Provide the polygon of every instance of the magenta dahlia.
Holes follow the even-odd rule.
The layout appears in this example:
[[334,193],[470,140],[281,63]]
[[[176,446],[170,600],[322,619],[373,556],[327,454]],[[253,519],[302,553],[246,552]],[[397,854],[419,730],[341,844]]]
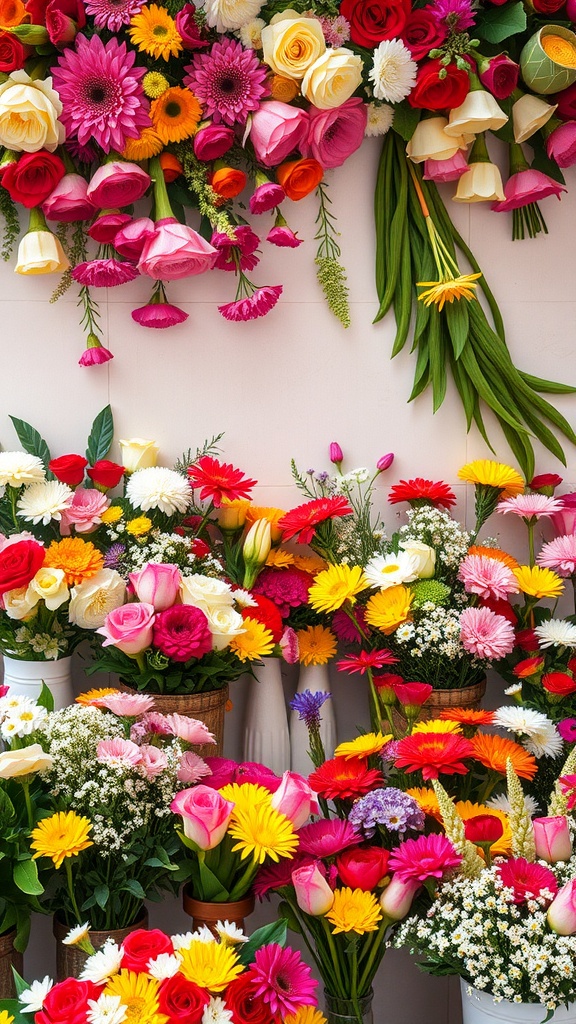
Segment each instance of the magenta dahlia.
[[271,943],[260,948],[255,954],[255,961],[249,965],[254,975],[255,997],[260,997],[269,1007],[272,1016],[280,1015],[284,1016],[294,1013],[303,1005],[316,1005],[315,991],[319,983],[312,977],[310,968],[302,961],[300,953],[288,947],[284,948],[277,944]]
[[204,117],[212,117],[216,123],[223,121],[228,124],[245,123],[250,112],[258,109],[261,98],[269,93],[265,83],[267,69],[258,59],[253,50],[244,48],[239,41],[227,40],[214,43],[209,52],[196,54],[191,64],[185,67],[184,83],[189,87],[202,105]]

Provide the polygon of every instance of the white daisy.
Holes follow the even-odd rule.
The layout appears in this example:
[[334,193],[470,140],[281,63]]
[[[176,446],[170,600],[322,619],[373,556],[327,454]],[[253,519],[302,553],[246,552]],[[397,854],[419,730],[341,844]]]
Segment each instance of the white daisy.
[[78,925],[71,929],[62,941],[64,945],[74,945],[78,944],[89,937],[90,925],[87,921],[86,923]]
[[223,921],[218,921],[215,926],[215,929],[223,945],[233,946],[247,942],[248,938],[240,928],[234,923],[227,920]]
[[45,976],[42,981],[35,980],[31,984],[29,988],[22,991],[18,997],[19,1001],[22,1005],[24,1013],[34,1013],[42,1010],[43,1003],[46,996],[53,986],[53,981],[49,976]]
[[228,1024],[232,1019],[232,1011],[227,1009],[224,1001],[219,997],[211,997],[210,1002],[205,1008],[203,1012],[201,1024]]
[[367,106],[367,124],[365,130],[365,136],[370,137],[381,136],[386,134],[392,126],[394,118],[394,112],[392,107],[388,104],[370,103]]
[[121,1024],[126,1018],[128,1009],[125,1005],[121,1004],[121,997],[117,995],[107,995],[103,994],[96,1000],[88,1000],[89,1009],[86,1015],[88,1024]]
[[239,588],[233,591],[233,598],[236,604],[241,608],[257,607],[257,603],[253,596],[248,591],[241,588]]
[[555,756],[561,753],[563,748],[563,742],[554,724],[545,714],[523,706],[514,705],[512,706],[502,707],[495,712],[494,724],[510,732],[528,737],[523,742],[524,747],[538,758],[544,756]]
[[398,38],[381,42],[374,52],[373,65],[369,72],[369,77],[373,84],[373,93],[375,98],[393,103],[397,103],[403,100],[411,91],[416,81],[417,65],[407,47]]
[[26,521],[37,525],[41,523],[46,526],[53,520],[60,521],[62,512],[70,507],[74,492],[65,484],[55,480],[32,484],[23,491],[17,503],[18,515]]
[[10,486],[18,488],[25,484],[38,483],[45,479],[45,471],[44,466],[40,458],[23,452],[0,452],[0,486]]
[[219,33],[229,30],[237,30],[258,16],[265,0],[206,0],[204,7],[208,26],[215,29]]
[[206,924],[202,924],[193,934],[193,940],[208,944],[216,941],[216,938],[210,929]]
[[151,467],[137,471],[131,475],[126,486],[126,496],[132,507],[146,511],[158,508],[167,515],[171,516],[177,512],[184,513],[189,507],[191,496],[191,489],[187,479],[178,472],[162,467]]
[[46,709],[30,702],[30,705],[11,710],[6,716],[0,727],[0,732],[4,738],[12,737],[16,736],[20,738],[29,735],[36,730],[41,722],[47,717],[48,713]]
[[418,558],[401,550],[397,555],[392,554],[384,555],[375,555],[365,566],[364,573],[370,583],[371,587],[382,590],[415,580],[417,576]]
[[195,935],[190,931],[186,933],[182,933],[171,936],[172,943],[175,951],[177,951],[189,948],[195,937]]
[[553,619],[553,618],[536,627],[534,631],[538,638],[542,648],[546,648],[552,646],[557,646],[576,647],[576,626],[562,619]]
[[106,981],[119,971],[123,953],[121,948],[111,939],[107,939],[103,947],[87,960],[80,975],[80,980],[92,981],[96,984],[100,984]]
[[167,953],[163,953],[154,959],[149,961],[147,969],[150,976],[160,981],[172,977],[178,972],[180,965],[180,960],[172,954]]
[[532,754],[537,758],[545,757],[555,757],[561,754],[564,748],[563,741],[553,722],[549,721],[546,727],[523,741],[523,745],[528,752]]

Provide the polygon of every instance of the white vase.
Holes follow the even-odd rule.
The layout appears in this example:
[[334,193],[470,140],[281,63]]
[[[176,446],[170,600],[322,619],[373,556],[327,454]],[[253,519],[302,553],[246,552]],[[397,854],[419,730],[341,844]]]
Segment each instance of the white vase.
[[255,668],[256,678],[250,681],[244,729],[244,760],[263,763],[279,775],[290,768],[290,740],[282,679],[280,658],[264,658],[261,666]]
[[570,1003],[568,1007],[561,1005],[556,1009],[551,1017],[547,1017],[548,1011],[544,1005],[539,1003],[516,1003],[505,1000],[495,1002],[492,995],[486,992],[477,990],[461,979],[460,983],[461,989],[463,1016],[463,1024],[495,1024],[499,1022],[503,1024],[541,1024],[545,1020],[553,1024],[576,1024],[576,1003]]
[[[300,720],[298,712],[292,709],[290,720],[291,770],[307,777],[314,768],[308,753],[309,747],[308,731],[304,722]],[[329,665],[312,665],[306,666],[301,663],[297,691],[298,695],[306,690],[313,692],[330,692]],[[336,725],[332,699],[325,702],[320,710],[321,721],[320,734],[327,759],[332,758],[336,744]]]
[[71,673],[72,657],[66,657],[53,661],[30,661],[14,659],[4,655],[4,676],[3,683],[8,686],[10,695],[19,695],[35,699],[39,696],[44,682],[54,697],[54,706],[55,710],[74,704],[74,696]]

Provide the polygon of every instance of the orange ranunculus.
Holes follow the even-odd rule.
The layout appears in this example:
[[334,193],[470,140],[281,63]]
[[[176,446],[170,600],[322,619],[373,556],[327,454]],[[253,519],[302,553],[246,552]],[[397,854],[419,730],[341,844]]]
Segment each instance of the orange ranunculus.
[[299,83],[293,79],[288,78],[275,74],[271,74],[267,80],[267,84],[270,91],[271,98],[277,101],[289,103],[299,94]]
[[176,156],[171,153],[165,151],[160,156],[160,163],[164,176],[165,181],[168,183],[173,181],[183,173],[183,168],[181,163]]
[[288,197],[294,201],[300,200],[316,189],[323,177],[324,170],[319,162],[311,157],[294,161],[285,162],[278,167],[276,173],[277,180],[284,189]]
[[17,26],[30,19],[22,0],[0,0],[0,24],[1,28],[5,29]]
[[215,170],[210,181],[210,184],[212,188],[222,200],[226,200],[234,198],[242,192],[246,185],[247,179],[247,175],[241,170],[227,166],[223,166]]

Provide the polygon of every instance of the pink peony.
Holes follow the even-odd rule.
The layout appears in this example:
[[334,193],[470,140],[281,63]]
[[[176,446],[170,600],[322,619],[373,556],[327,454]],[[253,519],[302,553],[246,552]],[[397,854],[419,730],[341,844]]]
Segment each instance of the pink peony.
[[258,162],[268,167],[276,166],[284,161],[294,150],[298,149],[308,130],[309,116],[305,111],[276,100],[260,103],[259,107],[252,115],[250,130],[250,139],[254,148]]
[[109,258],[107,259],[97,259],[79,264],[71,270],[71,274],[74,280],[82,285],[94,287],[115,287],[133,280],[138,277],[138,271],[132,264]]
[[515,642],[515,636],[512,624],[502,616],[497,615],[489,609],[481,607],[477,608],[473,607],[464,610],[460,617],[460,642],[467,652],[483,659],[499,659],[512,652]]
[[466,157],[459,149],[454,156],[445,160],[441,160],[430,158],[425,161],[423,178],[426,180],[431,180],[440,183],[444,183],[457,180],[469,169]]
[[188,318],[189,314],[171,303],[152,302],[146,305],[132,310],[131,315],[133,320],[141,326],[154,329],[166,329],[185,322]]
[[195,231],[186,225],[181,224],[174,218],[166,218],[156,222],[154,234],[146,240],[138,265],[139,271],[157,280],[174,280],[203,273],[213,268],[216,257],[216,250]]
[[168,759],[166,753],[159,748],[151,745],[143,745],[139,747],[140,757],[139,767],[143,770],[147,778],[151,780],[155,778],[163,772],[168,767]]
[[120,228],[130,222],[131,218],[129,214],[111,211],[99,213],[95,221],[88,229],[88,235],[100,244],[109,244],[114,242],[116,234]]
[[282,186],[275,182],[265,181],[258,185],[249,200],[250,212],[253,214],[262,214],[271,210],[279,206],[286,199],[286,194]]
[[458,579],[462,582],[467,593],[476,594],[485,599],[506,599],[509,594],[518,593],[518,586],[517,581],[511,569],[502,562],[484,555],[467,555],[462,561],[458,574]]
[[204,760],[199,755],[192,751],[186,751],[181,757],[177,775],[178,781],[182,783],[193,784],[210,775],[210,769]]
[[77,221],[89,220],[95,215],[96,208],[87,196],[87,182],[83,176],[73,173],[69,173],[62,178],[42,205],[42,210],[47,218],[67,223]]
[[301,144],[300,149],[304,157],[312,156],[325,168],[333,168],[342,165],[361,145],[364,139],[367,122],[367,108],[361,97],[352,97],[336,108],[326,109],[311,108],[308,134]]
[[132,741],[120,738],[110,739],[98,742],[96,754],[97,759],[100,763],[127,767],[134,767],[139,764],[141,757],[140,748]]
[[446,872],[460,865],[462,858],[456,851],[450,841],[444,835],[433,834],[413,839],[406,840],[392,852],[388,865],[391,871],[404,882],[412,881],[422,883],[429,878],[442,878]]
[[548,543],[544,544],[537,558],[538,565],[552,569],[560,576],[567,577],[576,574],[576,534],[566,534],[558,537]]
[[101,522],[102,513],[110,506],[110,500],[103,494],[94,488],[87,489],[79,488],[74,492],[71,505],[61,513],[60,532],[62,536],[70,536],[72,526],[77,534],[92,533]]
[[276,286],[264,286],[255,289],[251,295],[217,307],[224,319],[236,322],[247,322],[266,315],[272,310],[277,303],[283,290],[283,285]]
[[546,897],[550,900],[557,894],[558,886],[555,876],[550,869],[536,863],[530,863],[523,858],[510,858],[498,867],[498,873],[503,885],[507,888],[512,890],[514,903],[520,904],[539,897],[544,889],[550,895]]
[[129,206],[142,198],[150,186],[151,180],[150,175],[137,164],[126,161],[113,161],[102,164],[95,172],[89,183],[87,193],[88,197],[98,208],[103,209]]
[[97,707],[105,708],[114,714],[121,717],[137,717],[150,711],[154,705],[154,698],[145,694],[133,693],[117,692],[97,699],[93,702]]
[[[107,614],[104,625],[96,631],[105,638],[103,643],[104,647],[112,645],[116,647],[124,653],[130,656],[140,653],[151,645],[155,618],[155,610],[152,604],[135,602],[120,606]],[[150,706],[140,710],[150,710]]]
[[156,616],[154,624],[153,645],[167,657],[177,662],[185,662],[192,658],[201,658],[212,650],[212,637],[206,615],[199,608],[189,605],[176,605],[161,612]]
[[120,225],[112,240],[117,252],[125,258],[135,262],[140,258],[146,241],[154,234],[155,226],[153,221],[147,217],[141,217],[135,219],[129,218]]
[[567,191],[566,187],[542,172],[533,168],[529,168],[512,174],[504,186],[505,200],[491,204],[491,209],[496,212],[508,212],[532,203],[538,202],[547,197],[553,195],[559,198],[561,193]]
[[202,721],[175,713],[166,716],[166,722],[170,729],[172,734],[186,742],[192,744],[197,744],[217,743],[213,735]]
[[210,123],[199,129],[193,138],[194,155],[202,162],[208,162],[220,158],[231,148],[234,143],[235,136],[233,128],[227,125]]

